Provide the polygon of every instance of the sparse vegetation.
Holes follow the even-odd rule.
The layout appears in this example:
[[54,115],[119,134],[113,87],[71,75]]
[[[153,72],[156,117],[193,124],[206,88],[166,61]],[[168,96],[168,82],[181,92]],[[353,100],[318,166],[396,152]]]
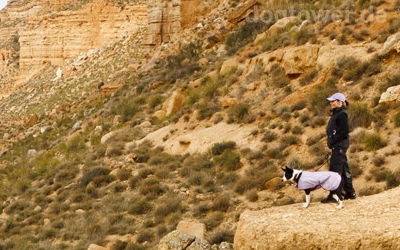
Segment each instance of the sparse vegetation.
[[[286,195],[286,186],[280,182],[266,191],[265,182],[281,176],[280,166],[290,163],[307,170],[324,163],[327,150],[324,128],[328,119],[328,107],[325,98],[335,92],[344,91],[352,102],[347,109],[352,132],[361,131],[351,135],[351,159],[357,159],[349,162],[353,178],[365,178],[368,186],[357,190],[359,196],[372,195],[400,185],[399,171],[390,171],[392,156],[398,153],[399,141],[393,143],[393,137],[399,134],[400,118],[397,104],[377,104],[381,95],[388,87],[399,85],[400,75],[393,70],[395,60],[385,60],[372,56],[369,62],[350,56],[340,58],[330,74],[323,64],[304,67],[304,71],[292,73],[276,49],[320,42],[321,35],[337,40],[340,45],[363,41],[383,42],[399,30],[400,22],[395,17],[380,34],[353,20],[335,28],[311,22],[300,29],[300,23],[293,22],[259,38],[256,45],[254,39],[272,25],[260,22],[239,24],[214,30],[220,43],[212,47],[196,39],[189,43],[182,40],[177,43],[165,44],[153,58],[133,54],[140,46],[134,35],[101,48],[61,80],[53,83],[55,66],[42,65],[43,70],[31,76],[21,90],[1,100],[0,105],[5,111],[0,133],[1,147],[5,149],[0,155],[0,206],[7,218],[0,222],[0,249],[61,249],[87,249],[89,244],[94,243],[116,249],[154,249],[161,238],[174,229],[181,219],[193,219],[204,223],[214,243],[232,242],[235,230],[232,226],[239,216],[238,211],[247,206],[277,206],[295,203],[299,200]],[[252,126],[248,142],[231,140],[199,146],[201,153],[193,153],[197,138],[179,136],[224,122],[231,126]],[[186,101],[179,111],[169,117],[162,117],[161,109],[165,101],[177,87],[185,91]],[[7,70],[12,71],[19,60],[20,38],[18,34],[13,34],[10,41],[0,41],[0,48],[12,49]],[[120,89],[110,94],[93,87],[100,79],[122,85]],[[229,72],[221,75],[222,66],[233,54],[237,59]],[[355,2],[357,12],[378,3],[366,0]],[[90,0],[61,7],[65,10],[82,9]],[[133,240],[109,240],[108,235],[134,235]],[[238,102],[227,107],[220,103],[223,96],[228,96]],[[37,114],[38,120],[34,125],[24,125],[30,114]],[[288,3],[273,1],[272,6],[282,10]],[[341,1],[323,2],[323,6],[341,6]],[[136,1],[119,1],[116,5],[121,8]],[[378,49],[371,44],[368,52],[371,56]],[[300,151],[305,162],[292,157]],[[0,84],[10,80],[0,73]],[[198,28],[195,32],[207,34],[207,29]],[[392,8],[398,11],[400,4],[397,0]],[[241,1],[230,1],[231,6],[238,5]],[[255,65],[249,73],[244,67]],[[177,155],[169,152],[185,152]],[[325,39],[317,46],[323,46]]]

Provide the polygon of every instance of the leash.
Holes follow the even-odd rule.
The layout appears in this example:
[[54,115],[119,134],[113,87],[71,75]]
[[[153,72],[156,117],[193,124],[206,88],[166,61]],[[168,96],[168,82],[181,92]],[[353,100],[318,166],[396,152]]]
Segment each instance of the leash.
[[314,171],[318,171],[325,163],[329,165],[329,159],[331,155],[331,152],[329,152],[325,155],[324,160],[325,158],[325,162],[322,163],[319,167],[314,170]]

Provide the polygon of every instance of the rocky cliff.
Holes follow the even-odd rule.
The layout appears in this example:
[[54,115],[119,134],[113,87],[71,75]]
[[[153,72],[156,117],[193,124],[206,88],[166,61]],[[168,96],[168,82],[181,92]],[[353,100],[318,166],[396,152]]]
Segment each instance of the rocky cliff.
[[[59,66],[65,66],[66,60],[76,57],[90,50],[122,39],[127,36],[132,36],[140,34],[147,25],[148,21],[147,16],[147,8],[144,3],[130,4],[122,7],[110,2],[103,0],[99,0],[81,7],[79,10],[65,10],[57,11],[69,1],[62,1],[57,3],[41,2],[34,2],[28,5],[24,4],[21,6],[15,2],[11,2],[7,8],[7,12],[0,18],[5,22],[10,22],[23,19],[26,21],[15,27],[14,33],[17,33],[20,47],[19,56],[19,66],[22,71],[48,63]],[[10,33],[9,28],[5,32]],[[0,31],[5,36],[4,31]]]

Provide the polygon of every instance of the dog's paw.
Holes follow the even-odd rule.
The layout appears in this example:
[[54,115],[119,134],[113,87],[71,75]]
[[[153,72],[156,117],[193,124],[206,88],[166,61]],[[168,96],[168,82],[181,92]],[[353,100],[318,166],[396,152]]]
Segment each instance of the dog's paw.
[[343,205],[341,204],[337,206],[336,205],[336,209],[338,209],[338,210],[343,208]]
[[307,208],[309,204],[308,203],[304,203],[302,206],[302,208]]

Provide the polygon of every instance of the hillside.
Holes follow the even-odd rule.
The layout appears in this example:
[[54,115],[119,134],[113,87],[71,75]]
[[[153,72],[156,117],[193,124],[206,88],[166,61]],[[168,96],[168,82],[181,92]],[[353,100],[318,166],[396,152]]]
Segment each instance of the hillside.
[[[207,240],[202,249],[230,247],[237,249],[286,249],[288,244],[297,249],[318,249],[325,246],[331,249],[397,249],[398,229],[392,216],[399,211],[394,199],[399,191],[400,173],[397,163],[400,158],[400,114],[398,110],[400,50],[400,4],[398,0],[376,1],[251,1],[165,1],[107,0],[79,1],[13,0],[0,13],[0,108],[2,115],[0,123],[0,207],[0,249],[151,249],[169,249],[165,240],[181,221],[199,223],[203,238]],[[309,170],[326,170],[325,126],[330,114],[324,98],[338,91],[344,93],[349,101],[348,112],[351,124],[351,143],[349,161],[358,197],[355,201],[346,201],[343,209],[339,211],[319,202],[326,194],[322,189],[313,194],[313,202],[307,210],[300,209],[304,194],[288,184],[280,182],[281,167],[286,165]],[[349,246],[346,241],[337,242],[344,233],[357,240]],[[350,227],[344,229],[345,218],[350,218]]]

